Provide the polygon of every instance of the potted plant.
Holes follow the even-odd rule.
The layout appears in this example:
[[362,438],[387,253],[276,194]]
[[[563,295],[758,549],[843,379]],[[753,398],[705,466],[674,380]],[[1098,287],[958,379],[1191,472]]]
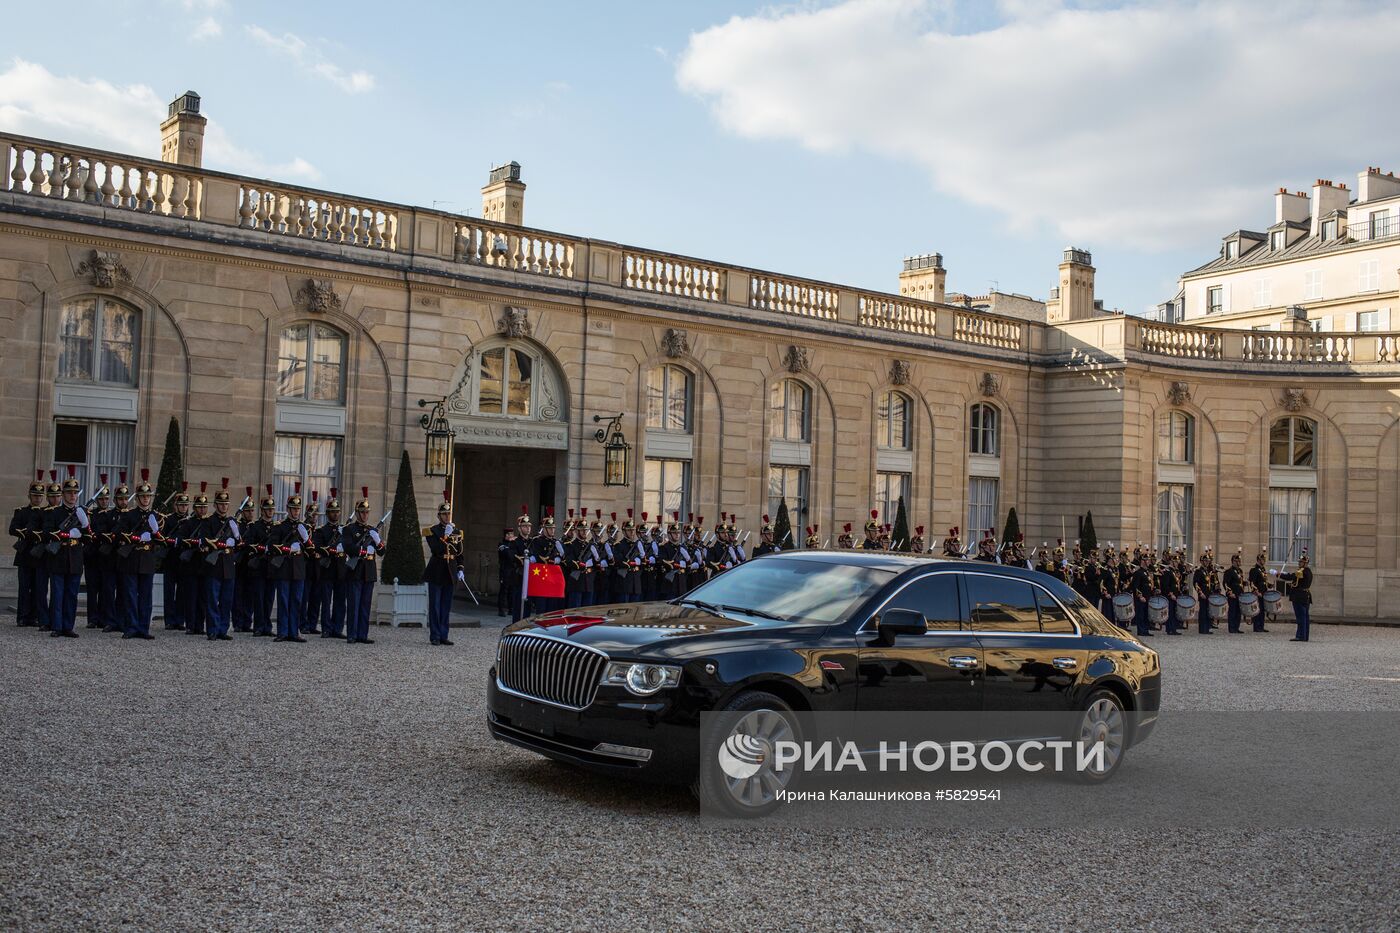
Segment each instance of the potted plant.
[[372,609],[372,620],[379,624],[424,626],[427,621],[427,585],[423,581],[425,562],[409,456],[406,449],[402,454],[390,521],[385,540],[385,551],[381,566],[380,585],[376,587]]

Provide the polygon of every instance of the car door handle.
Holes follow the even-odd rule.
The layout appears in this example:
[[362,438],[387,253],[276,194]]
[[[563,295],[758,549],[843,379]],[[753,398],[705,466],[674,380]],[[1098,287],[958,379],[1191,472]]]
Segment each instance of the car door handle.
[[979,660],[974,656],[952,656],[947,659],[948,665],[953,668],[962,670],[975,669],[979,666]]
[[1059,669],[1068,671],[1073,670],[1077,667],[1078,663],[1077,659],[1072,657],[1055,657],[1052,662],[1053,666]]

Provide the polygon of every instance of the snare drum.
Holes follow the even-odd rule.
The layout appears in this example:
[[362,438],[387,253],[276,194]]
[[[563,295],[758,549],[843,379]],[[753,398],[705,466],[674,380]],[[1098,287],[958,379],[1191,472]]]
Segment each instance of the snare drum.
[[1133,621],[1135,612],[1134,597],[1129,593],[1119,593],[1112,598],[1114,617],[1117,622],[1126,624]]
[[1147,605],[1149,621],[1155,626],[1164,625],[1167,621],[1170,606],[1168,600],[1164,596],[1156,595],[1149,599]]
[[1189,595],[1178,595],[1176,602],[1176,612],[1177,620],[1181,622],[1188,622],[1195,621],[1197,612],[1197,602],[1195,598]]
[[1269,619],[1273,620],[1282,606],[1283,600],[1282,594],[1276,590],[1271,590],[1264,593],[1262,597],[1264,609],[1267,614]]
[[1228,600],[1226,596],[1218,593],[1208,595],[1208,610],[1209,618],[1213,621],[1218,621],[1225,620],[1228,615]]
[[1250,592],[1245,592],[1240,595],[1238,599],[1242,618],[1251,620],[1258,615],[1259,609],[1259,602],[1257,594]]

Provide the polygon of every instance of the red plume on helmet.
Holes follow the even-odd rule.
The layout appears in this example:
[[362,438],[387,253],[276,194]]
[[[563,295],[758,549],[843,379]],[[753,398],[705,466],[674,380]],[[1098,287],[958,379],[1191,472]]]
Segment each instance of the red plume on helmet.
[[318,490],[312,490],[311,494],[311,498],[314,504],[318,499]]
[[848,533],[852,532],[853,527],[852,523],[848,522],[844,524],[843,529],[844,532]]
[[148,468],[141,468],[141,471],[140,471],[143,482],[149,482],[149,472]]
[[245,493],[248,498],[252,498],[254,489],[252,485],[245,486]]
[[762,517],[762,521],[767,524],[770,520],[769,515],[765,513]]
[[602,516],[601,509],[595,508],[595,516],[596,520],[601,520],[601,514]]
[[362,499],[368,499],[368,486],[362,486]]
[[267,493],[270,497],[273,493],[273,484],[269,483],[264,485]]
[[878,519],[879,513],[878,509],[872,509],[870,512],[871,519]]
[[76,474],[76,465],[72,464],[68,464],[67,469],[69,478],[75,478]]
[[221,477],[221,488],[227,490],[230,481],[228,477]]
[[42,483],[44,470],[40,469],[36,469],[36,481]]
[[[338,494],[338,487],[330,487],[329,492],[330,498],[335,499]],[[270,484],[268,487],[269,491],[271,490]]]
[[615,523],[617,520],[617,514],[615,511],[610,513],[611,521]]
[[648,522],[648,511],[642,511],[641,516],[643,522]]
[[627,508],[626,510],[629,519],[633,517],[633,509],[631,508]]
[[122,469],[119,473],[119,483],[124,484],[127,482],[127,471]]
[[298,481],[294,481],[294,494],[300,494],[301,490],[301,483],[298,479]]
[[200,492],[204,494],[207,490],[207,481],[201,481],[200,486]]
[[189,484],[187,481],[181,481],[181,492],[187,492]]

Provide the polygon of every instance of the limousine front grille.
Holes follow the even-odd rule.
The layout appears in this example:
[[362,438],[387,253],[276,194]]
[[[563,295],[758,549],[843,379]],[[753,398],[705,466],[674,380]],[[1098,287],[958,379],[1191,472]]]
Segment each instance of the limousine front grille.
[[607,661],[607,656],[598,651],[549,638],[514,633],[501,638],[497,674],[500,685],[515,693],[556,705],[574,709],[583,709],[592,703]]

